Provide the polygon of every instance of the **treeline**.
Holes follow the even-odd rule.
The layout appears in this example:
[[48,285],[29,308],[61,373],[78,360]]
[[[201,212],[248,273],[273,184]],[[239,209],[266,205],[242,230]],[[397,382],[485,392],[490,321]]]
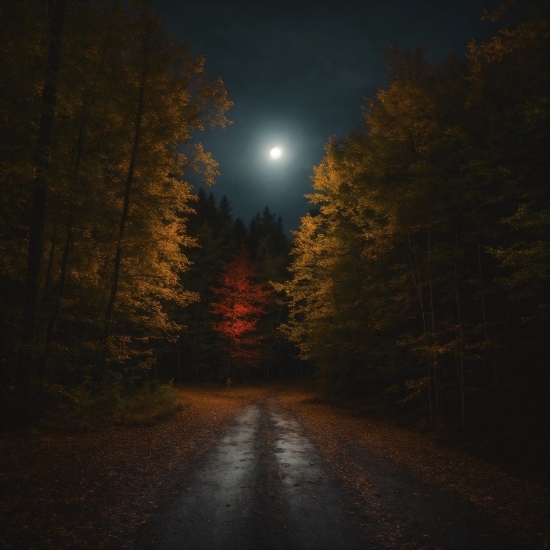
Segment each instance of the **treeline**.
[[[282,218],[274,215],[266,205],[262,213],[257,213],[247,225],[238,217],[234,219],[230,202],[224,195],[218,205],[213,194],[200,189],[193,207],[196,212],[189,216],[188,225],[189,234],[196,238],[198,247],[188,250],[188,256],[192,263],[182,279],[184,287],[200,296],[200,300],[178,312],[178,323],[185,327],[176,345],[165,344],[162,365],[162,376],[179,379],[196,380],[218,380],[227,374],[227,344],[214,328],[217,318],[211,308],[224,267],[244,250],[253,271],[252,279],[269,289],[269,281],[281,282],[286,279],[290,245],[284,231]],[[297,359],[294,345],[273,329],[286,319],[286,308],[270,298],[268,307],[258,326],[258,333],[261,337],[261,361],[256,361],[255,366],[246,366],[234,372],[239,380],[248,377],[271,379],[298,375],[302,363]]]
[[509,24],[485,44],[470,43],[466,60],[450,57],[439,66],[425,62],[422,50],[388,52],[392,81],[364,105],[364,126],[342,141],[329,141],[323,161],[315,168],[313,192],[309,197],[315,210],[303,218],[294,238],[290,281],[277,286],[292,310],[284,333],[299,346],[301,356],[316,363],[326,388],[347,395],[387,397],[420,423],[451,426],[471,434],[480,434],[495,452],[503,445],[516,445],[518,455],[543,448],[547,441],[549,389],[548,381],[549,157],[549,104],[548,5],[544,2],[508,3],[487,16],[494,21],[505,16]]
[[53,0],[41,4],[25,0],[8,0],[0,5],[0,362],[0,398],[3,414],[24,423],[58,398],[78,406],[94,394],[115,397],[126,385],[143,379],[156,363],[162,342],[178,340],[183,328],[176,318],[179,310],[199,298],[182,283],[182,273],[190,266],[186,250],[195,243],[185,223],[192,206],[191,186],[184,180],[187,170],[200,171],[208,183],[216,173],[216,163],[193,137],[200,129],[228,123],[224,114],[230,105],[221,79],[211,82],[205,76],[202,57],[192,57],[188,44],[176,44],[160,27],[160,17],[140,2]]

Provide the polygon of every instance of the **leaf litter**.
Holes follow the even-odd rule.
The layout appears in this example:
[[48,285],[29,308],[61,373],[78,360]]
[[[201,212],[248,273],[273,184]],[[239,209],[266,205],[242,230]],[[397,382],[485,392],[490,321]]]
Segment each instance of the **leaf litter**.
[[[88,434],[51,434],[5,435],[0,441],[0,547],[9,549],[27,547],[133,548],[137,531],[151,520],[160,500],[176,490],[173,479],[215,443],[215,439],[250,402],[266,399],[266,389],[256,388],[227,392],[186,388],[182,393],[192,404],[164,423],[146,427],[115,427]],[[496,466],[435,443],[420,434],[407,431],[377,420],[354,416],[345,410],[314,401],[308,392],[288,391],[278,395],[283,406],[300,421],[305,431],[331,465],[347,490],[353,507],[346,512],[362,517],[372,548],[438,548],[434,527],[415,515],[415,502],[428,502],[431,488],[447,494],[451,502],[466,502],[474,514],[493,518],[519,547],[548,548],[548,493],[546,488],[508,473]],[[415,486],[385,484],[375,475],[374,464],[384,466],[389,479],[406,472],[421,481]],[[412,510],[401,515],[387,503],[406,496]],[[489,534],[481,533],[478,548],[492,548]],[[192,491],[193,487],[180,478],[180,491]],[[441,518],[431,518],[436,524]]]
[[[137,530],[148,522],[164,491],[177,490],[169,483],[174,473],[181,472],[193,460],[200,456],[213,441],[248,404],[262,395],[263,390],[252,388],[228,392],[186,387],[181,393],[191,404],[165,422],[145,427],[113,427],[86,434],[6,434],[0,440],[0,548],[65,547],[94,548],[133,548]],[[181,490],[191,491],[192,487],[181,486]]]
[[[433,526],[414,516],[417,512],[415,503],[428,502],[434,495],[443,494],[452,505],[470,507],[470,515],[486,518],[501,530],[509,547],[525,547],[548,548],[549,523],[547,511],[549,507],[548,488],[510,473],[497,466],[434,442],[421,434],[403,429],[379,420],[354,415],[349,411],[320,402],[313,393],[288,389],[280,398],[282,403],[300,422],[343,483],[356,507],[356,512],[383,531],[370,538],[374,547],[416,548],[424,546]],[[405,526],[419,539],[407,542],[402,539]],[[491,541],[482,542],[489,534],[481,533],[478,548],[490,548]],[[385,480],[373,466],[384,465],[386,476]],[[399,509],[399,498],[407,499],[408,509]],[[433,517],[434,523],[444,523],[441,517]],[[408,526],[399,515],[400,512],[407,516]],[[398,481],[391,487],[393,476]],[[407,486],[408,479],[417,481]],[[392,499],[397,505],[392,507]]]

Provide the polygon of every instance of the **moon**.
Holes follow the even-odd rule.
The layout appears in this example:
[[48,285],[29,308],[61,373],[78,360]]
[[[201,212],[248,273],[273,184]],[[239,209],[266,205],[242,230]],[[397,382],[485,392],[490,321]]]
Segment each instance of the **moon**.
[[282,155],[282,149],[279,147],[275,147],[271,149],[270,153],[270,157],[273,159],[279,159]]

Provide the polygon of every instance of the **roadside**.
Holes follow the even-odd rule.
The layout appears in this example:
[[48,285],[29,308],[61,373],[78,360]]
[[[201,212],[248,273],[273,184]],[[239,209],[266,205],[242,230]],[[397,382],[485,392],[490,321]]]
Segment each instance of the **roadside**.
[[165,422],[145,427],[114,427],[90,433],[44,435],[38,433],[23,435],[5,434],[0,440],[0,548],[65,547],[92,548],[132,548],[136,530],[148,520],[155,508],[158,494],[171,477],[173,471],[178,471],[202,453],[204,449],[250,401],[264,394],[264,390],[252,388],[229,392],[222,390],[190,388],[182,391],[192,404]]
[[85,434],[7,436],[0,438],[0,548],[60,547],[95,548],[177,547],[193,533],[200,548],[199,534],[210,528],[213,540],[257,547],[338,547],[340,533],[355,534],[352,542],[342,537],[342,548],[350,547],[359,534],[368,549],[397,548],[495,549],[548,547],[548,493],[544,487],[512,475],[497,467],[433,442],[426,437],[377,420],[355,416],[348,411],[317,402],[313,393],[271,386],[262,388],[204,389],[188,387],[180,391],[192,404],[165,422],[149,427],[122,427]]
[[[431,441],[425,436],[376,420],[355,416],[346,410],[317,402],[315,394],[301,391],[287,390],[281,397],[281,401],[302,424],[327,461],[337,467],[341,479],[354,499],[358,513],[372,522],[378,522],[378,530],[369,541],[373,548],[404,548],[408,547],[445,548],[547,548],[549,536],[548,506],[549,501],[547,488],[511,474],[496,466]],[[446,499],[449,506],[440,506]],[[468,517],[477,520],[468,524]],[[437,504],[430,508],[430,500]]]

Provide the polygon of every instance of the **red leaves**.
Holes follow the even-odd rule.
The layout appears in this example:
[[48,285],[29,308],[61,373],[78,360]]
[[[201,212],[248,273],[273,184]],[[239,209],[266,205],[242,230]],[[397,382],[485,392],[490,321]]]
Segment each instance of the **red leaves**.
[[249,262],[246,252],[244,250],[229,263],[225,265],[219,280],[219,286],[212,289],[217,296],[211,304],[211,312],[221,319],[212,324],[213,328],[221,337],[229,342],[229,360],[232,361],[236,358],[254,359],[259,357],[262,336],[257,333],[257,323],[266,310],[270,293],[262,284],[255,282],[257,275],[256,267]]

